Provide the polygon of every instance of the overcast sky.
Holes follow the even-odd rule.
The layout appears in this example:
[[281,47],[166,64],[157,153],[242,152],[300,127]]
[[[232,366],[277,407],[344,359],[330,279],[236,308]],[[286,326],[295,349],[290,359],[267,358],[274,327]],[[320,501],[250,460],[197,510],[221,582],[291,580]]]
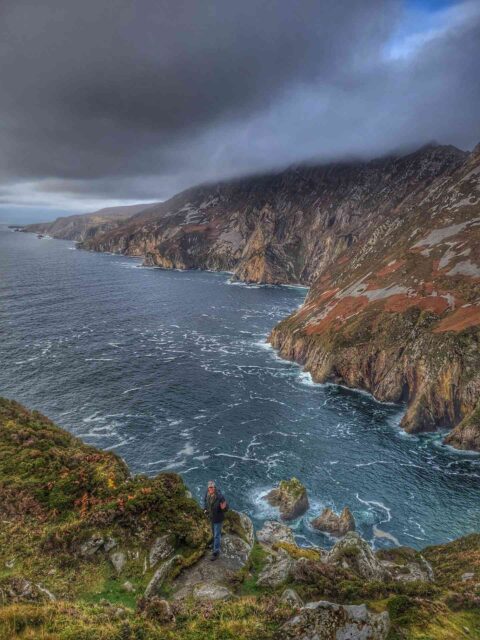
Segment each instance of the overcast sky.
[[353,155],[367,158],[395,150],[412,148],[433,140],[470,150],[480,139],[480,2],[435,0],[14,0],[0,0],[0,221],[19,222],[53,218],[60,214],[90,211],[105,206],[164,200],[184,188],[203,181],[268,170],[313,158],[326,161]]

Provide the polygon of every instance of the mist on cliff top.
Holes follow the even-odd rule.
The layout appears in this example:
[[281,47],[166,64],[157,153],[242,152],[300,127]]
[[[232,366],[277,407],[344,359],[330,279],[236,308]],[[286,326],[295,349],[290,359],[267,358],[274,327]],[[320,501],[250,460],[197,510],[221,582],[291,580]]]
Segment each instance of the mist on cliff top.
[[24,222],[122,204],[163,200],[191,184],[269,170],[313,158],[325,161],[351,156],[368,158],[397,149],[413,148],[433,139],[468,150],[480,139],[478,60],[480,52],[480,5],[475,1],[395,0],[332,3],[309,0],[288,3],[277,0],[212,0],[208,2],[149,0],[143,2],[95,0],[69,1],[4,0],[0,7],[0,221]]

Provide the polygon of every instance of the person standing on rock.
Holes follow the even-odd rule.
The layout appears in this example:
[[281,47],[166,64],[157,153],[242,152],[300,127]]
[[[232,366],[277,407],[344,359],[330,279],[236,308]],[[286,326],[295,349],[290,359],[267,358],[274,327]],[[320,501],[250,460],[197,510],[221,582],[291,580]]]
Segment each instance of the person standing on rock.
[[216,560],[218,557],[220,552],[222,525],[228,506],[224,497],[213,480],[209,480],[207,487],[207,491],[204,500],[204,507],[206,515],[208,516],[211,523],[213,539],[213,552],[210,560]]

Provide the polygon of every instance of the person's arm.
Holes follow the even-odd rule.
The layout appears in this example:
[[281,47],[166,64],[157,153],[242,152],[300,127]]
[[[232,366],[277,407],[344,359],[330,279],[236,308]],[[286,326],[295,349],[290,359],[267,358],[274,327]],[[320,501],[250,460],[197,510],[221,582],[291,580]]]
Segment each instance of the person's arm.
[[227,507],[227,503],[225,498],[222,493],[221,495],[220,493],[219,500],[219,505],[221,510],[225,510]]
[[206,492],[204,496],[204,511],[206,512],[208,508],[207,505],[207,497],[208,493]]

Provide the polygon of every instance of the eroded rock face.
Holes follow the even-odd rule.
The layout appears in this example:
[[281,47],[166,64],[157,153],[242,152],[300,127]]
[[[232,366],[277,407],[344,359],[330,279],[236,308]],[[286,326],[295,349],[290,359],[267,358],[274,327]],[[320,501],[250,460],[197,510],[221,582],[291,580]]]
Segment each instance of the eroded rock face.
[[283,542],[290,544],[295,544],[294,534],[291,528],[285,525],[275,521],[266,521],[262,529],[257,532],[257,539],[259,542],[270,546],[276,543]]
[[284,520],[292,520],[304,514],[309,507],[307,492],[305,488],[298,479],[294,478],[287,481],[282,480],[277,488],[273,489],[265,496],[265,500],[271,505],[279,508],[281,518]]
[[328,533],[335,536],[344,536],[347,532],[355,530],[355,520],[349,508],[345,507],[340,515],[336,514],[331,508],[325,508],[323,512],[318,517],[311,521],[312,526],[317,529]]
[[385,580],[389,578],[390,574],[387,568],[379,561],[366,541],[362,539],[358,533],[354,532],[349,532],[340,540],[335,545],[326,556],[325,561],[326,563],[339,566],[352,571],[362,578],[369,580]]
[[325,601],[309,603],[300,609],[298,614],[283,625],[277,635],[278,640],[296,639],[301,640],[383,640],[387,637],[390,626],[388,612],[378,614],[370,613],[365,605],[340,605]]

